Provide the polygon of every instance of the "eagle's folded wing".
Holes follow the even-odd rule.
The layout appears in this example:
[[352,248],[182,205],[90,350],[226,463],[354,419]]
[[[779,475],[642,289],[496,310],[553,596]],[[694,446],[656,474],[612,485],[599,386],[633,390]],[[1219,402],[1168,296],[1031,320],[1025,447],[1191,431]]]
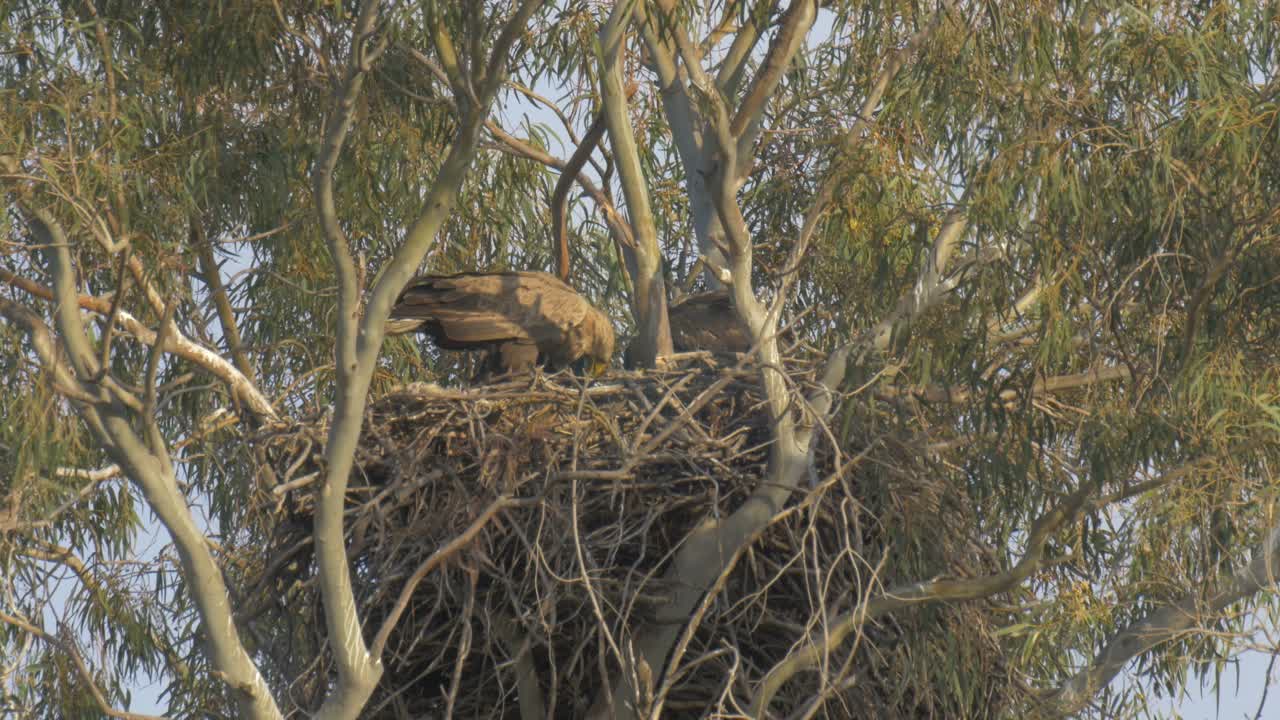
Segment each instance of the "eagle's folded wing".
[[535,345],[544,363],[557,366],[568,364],[589,353],[606,364],[613,347],[613,331],[608,319],[568,285],[548,274],[537,272],[499,272],[495,273],[464,273],[447,276],[423,276],[413,280],[397,301],[386,326],[388,334],[420,330],[431,335],[441,347],[454,350],[489,349],[512,343]]

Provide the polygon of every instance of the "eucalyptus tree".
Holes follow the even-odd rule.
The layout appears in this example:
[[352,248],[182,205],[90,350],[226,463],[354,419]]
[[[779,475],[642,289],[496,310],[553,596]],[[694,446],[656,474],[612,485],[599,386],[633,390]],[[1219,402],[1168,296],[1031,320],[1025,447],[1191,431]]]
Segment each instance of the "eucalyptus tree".
[[[1280,297],[1277,14],[1273,3],[1151,3],[677,2],[307,3],[15,2],[0,19],[0,172],[6,203],[0,261],[3,372],[0,645],[5,711],[52,717],[121,711],[141,677],[162,678],[173,715],[357,717],[379,682],[390,624],[368,627],[355,600],[343,536],[343,501],[368,396],[403,378],[459,378],[454,361],[383,343],[383,320],[414,271],[550,265],[550,190],[566,166],[577,172],[571,231],[579,286],[631,330],[640,363],[659,364],[671,348],[665,306],[673,285],[724,288],[753,335],[771,436],[769,472],[736,508],[694,526],[664,570],[674,592],[651,618],[625,630],[628,652],[600,659],[612,691],[594,699],[594,714],[658,717],[664,704],[644,678],[673,678],[708,603],[733,601],[725,582],[778,518],[802,516],[835,491],[879,542],[850,550],[845,561],[861,583],[825,583],[783,657],[725,669],[725,696],[706,703],[721,712],[862,714],[834,700],[858,684],[883,688],[887,708],[980,716],[992,674],[961,667],[971,642],[998,646],[1003,713],[1140,712],[1142,684],[1107,685],[1134,660],[1157,687],[1180,688],[1191,666],[1221,670],[1280,573],[1275,473],[1280,447]],[[315,657],[271,662],[272,631],[244,613],[237,563],[258,563],[245,514],[256,458],[243,446],[257,428],[324,410],[331,414],[312,537],[332,668],[321,707],[293,708],[289,688]],[[931,668],[879,667],[873,628],[891,622],[911,630],[890,637]],[[974,638],[928,620],[929,609],[964,607],[994,632]],[[784,329],[821,368],[807,387],[785,373]],[[860,468],[858,441],[895,442],[904,468]],[[137,530],[151,513],[171,542],[155,556],[144,555]],[[963,567],[936,540],[944,534],[983,562]],[[556,127],[514,121],[531,104],[558,118]],[[838,475],[813,482],[819,452],[840,458]],[[578,134],[598,116],[607,142]]]

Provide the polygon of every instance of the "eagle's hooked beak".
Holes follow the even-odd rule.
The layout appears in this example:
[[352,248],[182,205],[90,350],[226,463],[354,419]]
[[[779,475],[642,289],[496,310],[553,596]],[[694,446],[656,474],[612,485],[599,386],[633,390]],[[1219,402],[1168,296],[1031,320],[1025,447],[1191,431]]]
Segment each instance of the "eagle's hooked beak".
[[597,378],[604,374],[608,369],[608,363],[597,359],[591,359],[588,369],[590,377]]

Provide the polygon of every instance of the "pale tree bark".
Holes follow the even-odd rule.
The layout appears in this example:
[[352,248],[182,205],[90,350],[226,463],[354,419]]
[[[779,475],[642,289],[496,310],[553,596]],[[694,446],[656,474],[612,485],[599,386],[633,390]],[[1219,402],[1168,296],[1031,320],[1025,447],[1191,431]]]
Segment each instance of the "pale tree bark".
[[314,520],[314,542],[319,589],[323,602],[328,640],[338,675],[317,716],[326,720],[355,717],[368,700],[383,672],[381,659],[371,655],[366,645],[351,583],[344,536],[343,515],[345,496],[371,372],[362,372],[357,353],[361,307],[356,265],[338,219],[332,177],[348,131],[354,122],[356,100],[372,64],[386,45],[372,38],[377,18],[377,1],[363,2],[351,38],[351,52],[345,77],[336,90],[332,113],[326,118],[324,142],[311,177],[319,221],[334,263],[339,288],[337,320],[334,415],[325,449],[325,478],[319,489]]
[[[675,68],[678,57],[684,61],[690,85],[700,91],[700,101],[711,109],[699,122],[712,130],[702,136],[702,153],[717,160],[709,189],[720,221],[728,234],[734,305],[752,332],[763,371],[762,376],[774,429],[768,477],[743,505],[724,521],[709,519],[693,532],[675,556],[665,576],[675,590],[673,599],[659,610],[652,627],[642,628],[636,634],[636,654],[645,666],[670,674],[667,658],[695,606],[741,548],[778,512],[808,469],[808,446],[812,425],[798,431],[785,378],[780,375],[781,361],[775,334],[766,327],[765,313],[751,286],[752,247],[736,201],[737,140],[731,136],[731,122],[723,100],[701,65],[688,37],[670,15],[657,19],[649,47],[657,67]],[[597,712],[623,718],[636,717],[643,689],[635,687],[636,671],[625,667],[613,684],[612,698],[598,706]],[[845,353],[839,353],[825,370],[823,390],[811,400],[819,417],[829,409],[832,399],[831,391],[843,376]],[[806,9],[787,31],[803,36],[816,11],[816,4],[805,1]],[[770,53],[772,65],[789,63],[792,57],[776,58]],[[645,17],[636,17],[641,28],[652,27]],[[664,97],[679,97],[683,94],[665,89]],[[662,81],[679,79],[670,70]],[[656,33],[666,30],[666,43]],[[756,109],[763,113],[763,102]]]
[[[814,427],[828,412],[848,361],[888,351],[894,338],[921,315],[945,300],[975,265],[957,267],[957,252],[969,228],[964,197],[943,219],[914,282],[890,313],[830,355],[818,394],[802,399],[786,386],[774,338],[781,310],[818,224],[843,179],[839,160],[832,165],[805,217],[800,235],[791,249],[775,301],[766,311],[750,284],[753,243],[735,196],[750,167],[750,157],[764,107],[811,24],[816,7],[800,1],[788,7],[768,52],[739,109],[731,113],[728,88],[742,82],[741,62],[756,41],[750,24],[732,46],[728,64],[713,82],[701,66],[701,55],[672,16],[670,4],[660,1],[636,8],[635,19],[661,87],[664,109],[689,176],[687,186],[701,248],[725,249],[735,307],[754,334],[774,424],[774,442],[767,478],[742,506],[725,520],[708,519],[692,532],[676,554],[665,576],[675,594],[648,626],[637,629],[624,667],[612,678],[613,693],[593,708],[594,716],[637,717],[644,698],[657,697],[648,717],[659,718],[664,695],[635,685],[652,674],[669,675],[701,615],[704,595],[713,592],[746,546],[778,515],[808,469]],[[1045,555],[1050,537],[1089,511],[1164,485],[1167,479],[1094,501],[1095,487],[1081,487],[1034,522],[1024,554],[1010,569],[987,577],[923,581],[885,589],[873,588],[853,610],[823,623],[823,635],[802,646],[770,670],[755,689],[748,715],[763,718],[775,693],[796,674],[813,669],[869,621],[916,604],[985,598],[1015,588],[1053,559]],[[1255,551],[1254,561],[1216,584],[1208,593],[1194,592],[1119,633],[1097,658],[1059,689],[1046,707],[1062,715],[1077,712],[1135,656],[1192,629],[1228,606],[1274,585],[1280,569],[1280,529],[1278,525]],[[842,149],[856,145],[897,73],[954,9],[945,2],[932,21],[886,58],[885,66],[870,88]],[[1108,367],[1073,376],[1044,380],[1032,392],[1043,393],[1130,377],[1126,367]],[[1041,295],[1039,283],[1017,302],[1018,314]],[[714,221],[698,215],[699,202],[715,211]]]
[[634,134],[630,122],[622,74],[622,62],[626,30],[632,13],[639,3],[622,2],[615,5],[611,14],[600,31],[602,110],[625,199],[634,241],[634,273],[632,279],[638,337],[631,350],[633,359],[642,366],[653,367],[658,357],[672,354],[672,343],[666,307],[666,294],[662,271],[662,253],[658,244],[656,228]]
[[[527,140],[513,136],[491,119],[485,120],[485,127],[497,142],[491,147],[503,152],[537,162],[560,173],[551,201],[552,228],[555,245],[552,249],[557,263],[557,276],[569,284],[570,262],[567,234],[567,211],[569,191],[575,181],[597,205],[602,213],[616,247],[627,263],[628,277],[636,276],[634,241],[630,227],[602,188],[598,187],[583,171],[591,155],[606,131],[604,113],[599,113],[585,135],[579,141],[574,137],[571,122],[553,103],[513,83],[514,89],[537,99],[560,116],[572,140],[578,142],[575,151],[567,161],[558,158]],[[443,68],[414,48],[400,47],[412,58],[424,66],[441,82],[447,85],[451,84],[448,75]],[[633,296],[633,317],[638,315]],[[627,89],[628,98],[634,91],[634,86]]]
[[1253,548],[1251,562],[1209,586],[1208,590],[1198,589],[1190,591],[1180,600],[1155,611],[1114,635],[1093,660],[1073,676],[1048,698],[1047,707],[1056,714],[1066,716],[1081,712],[1091,699],[1117,675],[1130,660],[1162,644],[1199,629],[1218,617],[1230,606],[1275,586],[1280,576],[1280,522],[1274,523],[1263,541]]
[[201,223],[201,218],[194,212],[189,220],[190,224],[189,233],[191,244],[196,250],[199,274],[206,287],[217,314],[221,331],[236,368],[247,378],[252,381],[256,375],[244,349],[239,329],[227,290],[222,280],[221,273],[213,248],[213,244]]
[[[110,299],[81,294],[75,298],[79,308],[92,312],[103,320],[107,328],[119,328],[141,343],[154,348],[161,339],[165,351],[184,359],[222,381],[255,417],[264,422],[278,421],[278,414],[270,401],[252,380],[219,354],[191,340],[171,323],[163,334],[149,327],[131,313],[120,308],[118,301],[121,290],[114,297]],[[49,301],[56,299],[53,290],[37,282],[0,268],[0,280],[34,297]],[[104,332],[103,352],[109,351],[111,336],[109,330]],[[110,383],[109,378],[103,380]]]
[[[657,76],[663,109],[684,169],[691,218],[700,254],[705,258],[704,280],[711,289],[723,288],[718,269],[728,265],[726,235],[713,201],[709,181],[717,166],[717,159],[706,136],[710,131],[689,91],[690,69],[699,69],[709,44],[723,35],[726,22],[722,21],[709,38],[695,48],[690,38],[683,38],[688,48],[683,58],[676,39],[679,27],[673,24],[674,4],[668,0],[661,0],[652,4],[651,10],[639,5],[637,9],[637,24],[648,51],[650,67]],[[704,88],[714,87],[717,93],[726,98],[734,98],[744,77],[747,61],[775,7],[775,0],[757,0],[752,6],[746,24],[737,31],[713,83],[706,80]],[[726,20],[742,4],[740,0],[725,7]],[[751,141],[758,132],[760,116],[757,114]]]
[[355,718],[372,693],[383,671],[381,659],[369,651],[353,593],[344,539],[343,516],[346,490],[363,421],[366,399],[392,304],[426,255],[438,231],[452,211],[475,152],[488,109],[505,78],[509,53],[541,0],[524,0],[504,25],[488,59],[472,58],[473,75],[464,74],[449,33],[435,5],[427,9],[429,29],[461,115],[454,140],[425,198],[423,211],[408,232],[403,243],[381,269],[362,309],[356,264],[340,224],[333,189],[333,174],[347,134],[354,122],[356,100],[372,64],[386,47],[386,37],[374,39],[377,22],[377,2],[364,2],[354,30],[351,57],[335,92],[333,110],[327,120],[324,144],[312,177],[319,221],[333,260],[339,288],[338,299],[334,414],[325,449],[326,465],[317,503],[314,533],[319,583],[324,600],[326,628],[337,671],[336,681],[317,718]]
[[[85,662],[82,655],[71,638],[60,638],[48,632],[41,627],[26,619],[0,611],[0,621],[25,632],[53,647],[70,657],[80,680],[88,690],[99,710],[104,716],[126,720],[163,720],[160,716],[122,711],[111,706],[102,691],[98,686],[93,674]],[[0,303],[9,302],[0,299]]]
[[[858,636],[865,624],[895,611],[936,602],[956,602],[986,598],[1011,590],[1048,565],[1063,561],[1046,554],[1048,541],[1060,530],[1077,522],[1084,514],[1163,488],[1179,477],[1195,471],[1194,463],[1166,473],[1162,476],[1092,500],[1096,488],[1089,486],[1079,488],[1037,519],[1031,526],[1022,556],[1007,570],[986,576],[962,579],[945,577],[885,588],[878,581],[879,566],[866,583],[866,589],[852,610],[832,618],[820,618],[809,636],[805,637],[790,654],[773,666],[758,685],[749,705],[751,717],[764,717],[772,699],[785,684],[801,672],[821,672],[841,645]],[[829,693],[819,692],[806,706],[804,717],[812,717],[825,701]],[[820,684],[825,688],[839,688],[847,674],[824,675]],[[851,665],[847,662],[842,665],[846,674]]]
[[[278,419],[277,412],[270,401],[256,385],[252,376],[211,350],[186,337],[171,320],[157,330],[152,330],[132,314],[122,308],[121,301],[126,290],[124,276],[114,296],[109,300],[73,293],[74,305],[98,314],[105,322],[105,338],[98,354],[98,365],[104,365],[111,348],[112,333],[118,327],[146,345],[153,346],[159,341],[163,350],[179,356],[224,382],[240,402],[260,421],[270,422]],[[167,304],[151,282],[138,259],[130,254],[126,243],[114,240],[102,222],[87,218],[86,224],[93,229],[92,235],[109,257],[119,257],[148,304],[157,316],[162,316]],[[34,190],[20,181],[30,178],[21,169],[18,158],[0,154],[0,170],[11,180],[10,189],[19,203],[32,202]],[[49,301],[55,300],[55,290],[0,267],[0,280],[30,295]],[[102,379],[109,385],[114,381],[107,375]]]
[[1016,564],[1009,570],[986,577],[959,579],[938,579],[919,582],[869,593],[870,597],[856,604],[855,608],[824,623],[820,637],[814,638],[771,668],[759,685],[750,705],[750,715],[763,718],[774,695],[786,682],[800,672],[814,669],[827,656],[867,623],[894,611],[931,602],[969,600],[987,597],[1006,591],[1020,584],[1046,563],[1046,544],[1058,530],[1078,519],[1094,489],[1086,486],[1074,492],[1035,522],[1030,530],[1026,551]]
[[[27,210],[28,223],[44,248],[54,287],[48,288],[5,271],[1,280],[54,304],[59,336],[58,344],[35,312],[6,299],[0,305],[0,314],[26,330],[43,365],[52,370],[58,390],[74,401],[94,436],[117,466],[136,483],[171,535],[203,626],[213,671],[231,687],[242,718],[279,718],[281,713],[240,641],[221,572],[179,489],[173,464],[152,414],[158,401],[154,384],[164,351],[183,357],[221,377],[258,417],[272,421],[277,416],[269,401],[253,386],[252,369],[231,337],[235,365],[184,337],[172,319],[175,306],[156,289],[139,261],[105,223],[85,218],[94,238],[109,256],[118,257],[148,306],[161,318],[159,329],[151,330],[121,306],[123,287],[109,300],[78,294],[66,239],[53,217],[35,206],[15,158],[0,158],[17,202]],[[423,211],[390,261],[381,269],[363,313],[354,260],[337,218],[332,179],[345,136],[352,126],[356,98],[373,62],[385,48],[386,40],[377,36],[377,1],[364,4],[354,27],[351,57],[335,93],[335,101],[313,177],[318,215],[335,262],[339,296],[335,413],[326,454],[328,472],[320,489],[315,532],[316,557],[337,678],[317,716],[324,718],[356,718],[375,687],[382,670],[380,661],[365,645],[347,565],[342,523],[343,500],[367,393],[383,333],[383,325],[396,296],[414,272],[452,208],[475,150],[487,110],[505,79],[508,56],[541,0],[524,0],[507,20],[488,58],[470,58],[471,75],[464,75],[440,14],[428,8],[430,28],[461,114],[456,137],[426,198]],[[118,326],[152,348],[144,396],[140,399],[113,379],[98,356],[109,357],[111,330]],[[81,321],[81,308],[105,317],[107,330],[100,352],[95,352]],[[210,253],[201,257],[211,292],[220,293]],[[235,328],[224,297],[215,298],[225,330]]]
[[[773,441],[767,475],[747,501],[726,519],[709,518],[689,535],[669,566],[664,579],[675,589],[673,599],[659,609],[653,623],[634,632],[635,666],[652,668],[659,675],[676,671],[668,664],[671,651],[682,634],[688,635],[691,614],[747,544],[781,511],[810,469],[814,430],[830,413],[851,355],[863,356],[892,333],[881,331],[904,324],[945,296],[950,287],[946,270],[965,228],[964,213],[957,211],[939,233],[918,280],[893,315],[876,326],[878,331],[838,347],[828,358],[819,376],[818,389],[805,398],[789,388],[776,336],[783,298],[768,307],[760,302],[752,285],[753,242],[735,195],[748,172],[766,106],[816,18],[817,4],[811,0],[791,2],[740,107],[731,111],[724,89],[740,83],[741,67],[730,68],[726,77],[714,78],[701,66],[702,56],[673,15],[671,4],[659,1],[647,16],[641,5],[634,19],[646,42],[680,152],[696,153],[693,165],[711,172],[690,173],[687,189],[692,203],[706,202],[714,209],[716,222],[705,225],[709,238],[722,231],[734,307],[753,335],[772,422]],[[647,689],[636,687],[637,668],[623,667],[613,680],[611,697],[598,701],[593,715],[634,719]],[[839,165],[835,164],[807,216],[801,242],[797,242],[789,266],[798,267],[818,221],[831,200]],[[907,48],[889,58],[878,82],[870,89],[865,108],[872,110],[919,40],[918,36]],[[756,38],[751,37],[731,47],[733,62],[743,63]],[[927,31],[936,30],[946,10],[945,5]],[[850,132],[859,134],[865,126],[860,121]],[[654,706],[649,717],[658,717],[661,707]],[[740,32],[755,33],[755,23]]]
[[[27,332],[41,364],[52,371],[60,391],[73,400],[94,438],[137,487],[170,534],[206,637],[206,646],[214,672],[227,683],[243,717],[267,720],[282,717],[257,667],[242,644],[231,608],[228,590],[218,566],[178,484],[175,469],[154,415],[144,411],[155,404],[155,365],[165,342],[164,324],[158,332],[148,376],[145,400],[139,400],[117,383],[111,382],[83,326],[68,237],[52,215],[19,194],[18,203],[24,210],[27,222],[40,246],[53,284],[58,343],[36,313],[7,299],[0,303],[0,313]],[[172,324],[170,308],[162,322]],[[143,427],[144,435],[136,433],[134,426]]]
[[[567,161],[559,159],[523,140],[511,135],[490,120],[486,125],[499,144],[497,148],[505,152],[537,162],[562,173],[552,196],[552,223],[556,246],[553,251],[557,257],[557,272],[561,279],[568,283],[569,254],[568,250],[567,205],[568,189],[574,181],[589,195],[602,212],[612,240],[626,268],[628,280],[639,275],[635,240],[628,222],[615,207],[611,199],[591,179],[581,172],[582,167],[576,163],[587,158],[579,158],[577,153]],[[633,291],[629,297],[633,319],[640,316],[637,297]],[[579,152],[592,147],[590,132],[579,146]],[[600,130],[604,131],[603,114],[597,120]]]
[[[687,87],[687,73],[682,73],[677,63],[678,51],[670,37],[659,24],[658,12],[649,12],[641,5],[637,10],[637,24],[648,51],[650,66],[657,78],[664,113],[684,169],[690,214],[700,254],[706,259],[705,280],[711,289],[721,289],[722,285],[718,275],[712,268],[724,268],[727,264],[725,236],[713,204],[707,181],[714,169],[714,158],[704,150],[704,128]],[[748,51],[758,35],[743,29],[735,38],[734,48],[743,47]],[[738,41],[749,36],[753,39],[748,43]]]

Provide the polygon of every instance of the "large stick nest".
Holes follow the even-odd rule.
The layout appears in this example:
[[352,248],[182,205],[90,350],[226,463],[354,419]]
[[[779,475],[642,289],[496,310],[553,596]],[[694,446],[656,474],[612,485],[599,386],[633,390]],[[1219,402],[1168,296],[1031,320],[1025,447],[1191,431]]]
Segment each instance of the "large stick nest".
[[[396,608],[403,610],[383,654],[386,670],[366,717],[583,717],[631,656],[634,631],[653,628],[655,613],[671,598],[670,558],[700,523],[729,516],[767,476],[771,435],[757,368],[720,368],[703,355],[665,371],[617,373],[587,385],[567,374],[459,390],[415,383],[371,402],[347,496],[346,540],[358,602],[369,642]],[[724,578],[697,625],[674,678],[642,666],[637,683],[658,694],[668,682],[663,717],[740,713],[762,675],[807,637],[822,638],[817,621],[848,610],[878,571],[878,582],[891,583],[898,570],[875,562],[904,538],[925,567],[989,571],[965,540],[971,522],[961,496],[914,462],[919,453],[890,436],[824,430],[810,482]],[[833,649],[828,679],[851,657],[859,669],[838,689],[807,672],[783,688],[772,708],[800,708],[824,691],[826,717],[967,714],[1004,705],[1010,692],[1004,664],[983,612],[961,606],[909,613],[866,629],[855,644]],[[249,609],[274,673],[299,711],[313,710],[333,679],[311,548],[312,517],[328,417],[263,434],[255,444],[265,463],[254,504],[271,560],[246,572]],[[981,680],[974,696],[950,697],[937,691],[956,670],[934,666],[948,659]],[[812,370],[797,365],[787,371],[800,391]],[[930,642],[947,645],[933,657]],[[323,658],[305,667],[298,658]]]

